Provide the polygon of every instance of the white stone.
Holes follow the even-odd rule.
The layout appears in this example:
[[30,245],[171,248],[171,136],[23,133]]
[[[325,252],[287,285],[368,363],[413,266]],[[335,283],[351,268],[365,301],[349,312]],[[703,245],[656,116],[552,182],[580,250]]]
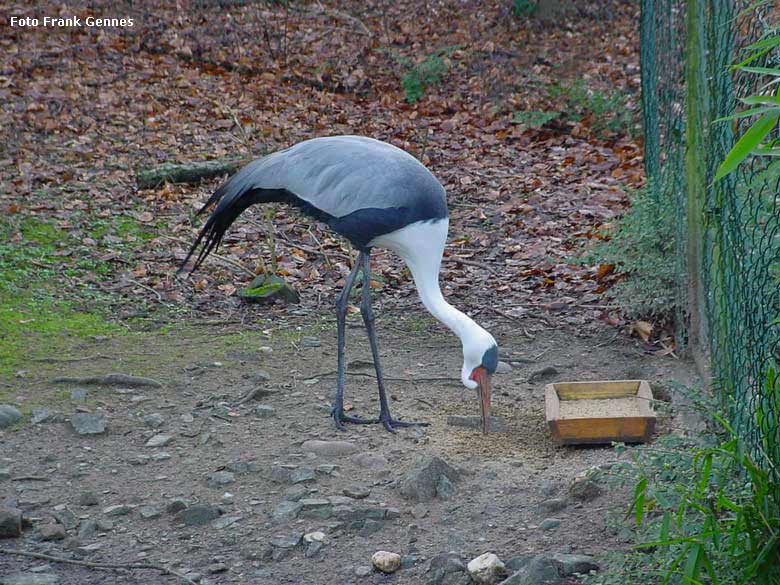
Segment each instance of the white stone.
[[316,531],[305,534],[303,538],[306,543],[318,542],[325,543],[326,541],[326,534],[320,531]]
[[401,557],[399,554],[386,551],[378,551],[372,555],[371,561],[373,566],[378,570],[384,573],[392,573],[398,570],[401,565]]
[[484,585],[491,585],[503,579],[507,572],[504,564],[494,553],[484,553],[468,563],[467,567],[468,571],[472,578],[477,584]]

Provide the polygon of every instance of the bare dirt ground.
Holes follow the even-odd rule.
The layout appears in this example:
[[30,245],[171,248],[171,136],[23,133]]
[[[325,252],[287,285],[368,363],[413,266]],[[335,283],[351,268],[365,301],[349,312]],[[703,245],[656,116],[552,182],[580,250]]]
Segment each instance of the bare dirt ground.
[[[255,329],[210,325],[83,342],[67,355],[96,356],[77,363],[42,363],[14,383],[15,401],[50,405],[51,420],[3,432],[0,466],[7,471],[0,487],[1,500],[21,506],[34,523],[15,547],[92,561],[159,563],[211,583],[424,583],[430,557],[453,550],[468,560],[488,550],[505,559],[542,552],[572,552],[595,555],[621,547],[620,536],[606,522],[608,510],[625,495],[608,488],[594,500],[581,502],[568,496],[568,485],[581,471],[619,459],[612,447],[561,447],[554,445],[543,416],[543,384],[553,380],[647,378],[658,389],[691,376],[686,365],[669,357],[650,357],[612,330],[596,325],[585,332],[530,323],[525,328],[491,323],[512,371],[494,376],[495,415],[506,423],[506,430],[483,436],[477,429],[448,426],[447,415],[476,415],[478,405],[455,380],[461,360],[457,340],[422,314],[382,315],[380,322],[382,353],[390,387],[392,411],[403,419],[430,422],[426,429],[403,429],[393,436],[374,424],[337,431],[327,413],[333,384],[335,337],[331,323],[303,316],[259,323]],[[402,498],[397,486],[419,457],[436,455],[464,471],[450,498],[421,503]],[[343,496],[345,490],[369,496],[349,503],[359,510],[395,510],[359,526],[336,517],[276,519],[273,513],[286,498]],[[53,563],[50,570],[64,583],[174,583],[177,578],[148,571],[109,573]],[[81,376],[113,371],[148,375],[164,383],[162,388],[129,389],[50,383],[55,375]],[[270,558],[274,536],[298,536],[322,530],[328,543],[310,558],[301,544],[281,560]],[[372,415],[376,409],[376,389],[371,376],[350,375],[346,397],[358,414]],[[392,576],[356,577],[354,568],[368,565],[376,550],[398,551],[409,565]],[[166,508],[176,500],[218,507],[221,515],[202,526],[186,526]],[[76,410],[104,414],[109,422],[105,436],[78,436],[66,421]],[[350,441],[356,453],[334,458],[304,454],[301,443],[310,439]],[[371,372],[367,345],[357,319],[349,330],[351,372]],[[72,515],[64,540],[42,541],[38,526],[69,511]],[[33,569],[47,562],[0,554],[0,574]],[[538,505],[553,496],[566,499],[564,509],[544,512]],[[310,470],[312,478],[293,485],[284,473]],[[268,394],[233,407],[247,392],[261,386]],[[144,445],[159,432],[172,438],[161,448]],[[556,529],[542,529],[539,524],[550,516],[562,521]],[[159,428],[148,428],[145,418],[159,413]],[[86,491],[97,495],[97,505],[83,505]],[[79,534],[93,520],[99,520],[97,531]],[[259,404],[274,408],[270,416],[256,413]],[[71,391],[80,387],[88,389],[83,401]],[[130,506],[124,515],[115,515],[117,505]]]

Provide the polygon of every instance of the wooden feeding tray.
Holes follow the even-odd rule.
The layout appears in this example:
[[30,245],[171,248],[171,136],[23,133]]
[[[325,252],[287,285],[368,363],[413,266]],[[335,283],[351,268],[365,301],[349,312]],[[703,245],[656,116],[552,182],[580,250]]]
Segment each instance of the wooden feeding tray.
[[545,392],[546,418],[555,439],[562,444],[592,444],[616,442],[646,442],[652,434],[655,423],[655,414],[651,406],[652,392],[648,382],[643,380],[620,380],[616,381],[568,382],[548,384]]

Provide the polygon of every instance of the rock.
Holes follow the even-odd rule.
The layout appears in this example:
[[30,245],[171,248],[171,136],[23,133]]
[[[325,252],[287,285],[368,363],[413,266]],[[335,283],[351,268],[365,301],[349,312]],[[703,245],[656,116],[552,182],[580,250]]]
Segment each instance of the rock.
[[558,569],[558,566],[549,555],[539,555],[532,558],[526,567],[516,572],[500,585],[562,585],[563,581]]
[[353,571],[357,577],[367,577],[373,573],[373,568],[370,566],[359,566]]
[[282,560],[291,554],[302,542],[302,534],[295,534],[293,535],[277,535],[271,538],[270,543],[272,547],[271,554],[271,558],[276,561]]
[[543,530],[552,530],[557,528],[561,525],[561,520],[557,518],[545,518],[540,524],[540,528]]
[[572,498],[585,502],[591,501],[600,496],[602,492],[601,488],[591,475],[586,473],[576,476],[569,487],[569,493]]
[[303,535],[303,539],[305,543],[320,542],[327,543],[327,537],[324,532],[318,531],[314,531]]
[[552,378],[558,375],[559,371],[555,367],[551,366],[547,366],[540,369],[534,370],[528,378],[529,383],[537,381],[541,381]]
[[17,572],[0,576],[0,585],[57,585],[61,582],[58,575],[51,573]]
[[437,496],[441,499],[446,500],[450,499],[454,494],[455,490],[454,486],[448,478],[444,475],[440,476],[436,486],[436,492]]
[[32,417],[31,419],[34,424],[41,424],[47,422],[51,422],[54,420],[55,416],[48,408],[43,407],[39,408],[34,408],[32,411]]
[[162,516],[162,510],[156,506],[150,505],[139,507],[139,513],[141,517],[146,520],[156,519]]
[[476,583],[482,585],[491,585],[499,581],[505,577],[507,573],[504,563],[494,554],[488,552],[477,557],[468,563],[467,568],[468,572]]
[[99,500],[97,495],[95,492],[87,490],[83,492],[79,495],[78,504],[81,506],[94,506],[99,504]]
[[[454,489],[450,491],[449,487],[459,479],[459,472],[440,458],[435,456],[420,460],[401,482],[400,487],[401,494],[408,499],[422,502],[431,500],[440,495],[438,490],[442,487],[445,497],[450,497]],[[442,477],[446,478],[447,482],[441,482]]]
[[312,482],[316,480],[316,473],[313,468],[305,467],[302,467],[292,470],[290,477],[290,482],[294,484]]
[[317,555],[324,547],[327,542],[327,537],[323,532],[319,531],[311,532],[304,535],[303,540],[306,548],[304,554],[305,558],[311,558]]
[[224,529],[234,524],[243,519],[243,516],[239,515],[226,515],[214,520],[210,525],[216,529]]
[[545,513],[553,513],[559,511],[563,509],[567,506],[567,501],[563,498],[551,498],[541,502],[538,506],[538,511]]
[[84,436],[105,434],[107,426],[107,420],[105,416],[99,414],[87,413],[74,413],[70,419],[70,424],[77,434]]
[[24,414],[15,407],[8,404],[0,404],[0,429],[8,428],[22,419]]
[[234,483],[236,482],[234,473],[227,471],[219,471],[210,474],[208,478],[208,482],[209,487],[217,488]]
[[401,567],[401,556],[396,553],[385,551],[378,551],[372,555],[371,560],[373,567],[382,572],[388,574],[395,572]]
[[495,374],[505,374],[510,373],[513,369],[509,363],[499,360],[496,369]]
[[342,493],[346,496],[355,499],[365,499],[370,495],[371,491],[369,488],[357,486],[353,486],[342,489]]
[[296,304],[300,302],[300,298],[299,293],[288,284],[281,277],[274,275],[268,274],[259,276],[252,280],[246,288],[239,290],[238,297],[249,303],[271,303],[277,300],[287,303],[292,303]]
[[174,514],[178,512],[187,508],[187,502],[180,498],[176,498],[168,502],[165,508],[165,511],[170,514]]
[[593,557],[585,555],[558,553],[552,556],[552,560],[559,565],[559,572],[564,576],[571,576],[577,574],[587,574],[591,571],[599,571],[599,566]]
[[171,442],[173,438],[171,435],[162,433],[152,436],[145,444],[146,447],[162,447],[167,445]]
[[508,560],[505,564],[507,570],[514,573],[528,566],[531,561],[534,557],[533,555],[518,555]]
[[75,529],[78,524],[78,520],[73,512],[66,508],[65,509],[55,510],[52,515],[60,525],[61,524],[66,530],[71,530]]
[[316,337],[308,336],[304,336],[301,340],[301,346],[309,348],[320,347],[322,342]]
[[10,467],[0,467],[0,481],[5,481],[11,479],[12,475]]
[[15,508],[7,507],[0,507],[0,538],[14,538],[20,536],[22,533],[22,511]]
[[296,501],[288,501],[286,500],[277,505],[272,514],[273,519],[278,522],[289,522],[295,519],[298,515],[303,507],[301,503]]
[[96,520],[92,519],[89,519],[81,523],[78,532],[78,538],[83,540],[87,540],[93,538],[97,533],[97,529],[98,529]]
[[107,507],[102,510],[102,513],[107,516],[121,516],[130,514],[134,508],[134,506],[127,505],[123,504],[118,504]]
[[306,486],[298,484],[291,487],[286,490],[283,495],[283,499],[289,501],[298,501],[305,497],[309,494],[309,490]]
[[213,506],[202,504],[195,504],[176,513],[176,520],[187,526],[198,526],[205,525],[218,517],[221,513],[219,509]]
[[63,540],[66,536],[66,532],[64,527],[57,523],[52,522],[50,523],[46,523],[39,526],[38,530],[41,540],[46,541]]
[[216,574],[221,573],[228,571],[228,566],[223,563],[215,563],[208,566],[207,569],[208,573],[212,574]]
[[[454,426],[481,429],[482,424],[480,416],[473,416],[451,415],[447,417],[447,425]],[[492,415],[489,420],[488,432],[506,432],[508,429],[507,425],[503,419]]]
[[389,464],[388,460],[383,456],[379,454],[371,452],[364,452],[355,455],[351,458],[352,462],[363,468],[378,471],[385,470]]
[[272,406],[266,405],[257,405],[254,410],[255,415],[261,418],[269,418],[275,416],[275,410]]
[[353,454],[359,452],[359,447],[354,443],[347,441],[340,441],[308,440],[303,443],[301,447],[303,452],[312,453],[320,457],[341,457]]
[[543,495],[552,496],[556,494],[558,490],[557,484],[553,480],[546,479],[541,482],[540,489]]
[[87,401],[88,390],[84,388],[76,388],[71,391],[71,401],[76,402],[82,403]]
[[435,556],[430,560],[429,567],[429,571],[440,571],[444,574],[460,572],[465,572],[467,569],[466,565],[458,554],[454,552],[443,552]]
[[367,519],[362,522],[362,526],[360,528],[358,532],[359,536],[366,537],[381,531],[384,527],[384,522],[372,519]]
[[143,417],[143,421],[146,426],[152,429],[158,429],[164,425],[165,419],[162,414],[158,413],[152,413]]

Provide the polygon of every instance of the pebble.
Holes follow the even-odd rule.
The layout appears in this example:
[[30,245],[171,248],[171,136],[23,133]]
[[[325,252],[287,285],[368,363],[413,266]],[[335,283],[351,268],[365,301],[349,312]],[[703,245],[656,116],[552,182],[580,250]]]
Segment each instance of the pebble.
[[207,482],[210,487],[218,487],[228,485],[236,482],[234,473],[227,471],[219,471],[210,474]]
[[442,459],[434,456],[420,459],[412,470],[401,480],[400,487],[401,495],[408,499],[420,502],[430,501],[437,497],[450,498],[454,492],[453,482],[458,481],[460,473]]
[[85,413],[76,413],[71,416],[70,423],[77,434],[85,436],[90,435],[97,435],[106,433],[107,424],[107,420],[105,416],[99,414]]
[[150,505],[142,506],[139,510],[140,515],[143,519],[148,520],[159,518],[162,514],[162,511],[158,507]]
[[228,516],[226,515],[214,520],[211,524],[214,528],[219,529],[223,529],[228,527],[234,524],[242,519],[243,517],[239,515],[234,515]]
[[20,536],[22,533],[22,512],[16,508],[4,507],[0,507],[0,538],[14,538]]
[[480,585],[492,585],[503,579],[507,573],[504,563],[493,553],[487,552],[477,557],[468,563],[467,569],[473,580]]
[[78,504],[82,506],[94,506],[99,504],[99,499],[96,493],[88,490],[83,492],[79,495]]
[[371,490],[365,487],[354,486],[352,487],[343,488],[342,493],[346,496],[355,499],[364,499],[370,496]]
[[39,408],[34,408],[32,411],[32,417],[31,419],[34,424],[40,424],[46,422],[50,422],[54,420],[55,416],[48,408],[43,407]]
[[261,418],[267,418],[275,416],[276,413],[274,407],[267,405],[257,405],[254,410],[255,415]]
[[0,429],[7,428],[13,425],[24,417],[22,412],[12,405],[6,404],[0,404]]
[[382,572],[388,574],[397,571],[401,565],[401,556],[396,553],[385,551],[377,551],[372,555],[371,560],[373,567]]
[[187,508],[187,502],[180,498],[176,498],[168,502],[166,506],[165,511],[170,514],[174,514],[183,510]]
[[498,374],[506,374],[512,372],[513,368],[509,363],[502,361],[498,361],[497,367],[495,373]]
[[57,523],[51,522],[53,523],[47,523],[40,525],[38,529],[41,540],[45,541],[62,540],[66,537],[66,532],[64,527]]
[[373,568],[370,566],[359,566],[355,568],[354,572],[357,577],[367,577],[373,573]]
[[196,526],[205,525],[220,516],[220,510],[213,506],[201,504],[195,504],[176,513],[176,519],[184,524],[188,526]]
[[122,504],[105,507],[102,511],[103,514],[107,516],[117,516],[128,515],[134,508],[133,506]]
[[308,440],[303,443],[301,447],[303,452],[308,453],[313,453],[318,456],[323,457],[340,457],[354,454],[359,451],[359,447],[354,443],[347,441],[338,441]]
[[561,525],[561,520],[557,518],[546,518],[540,523],[539,527],[543,530],[552,530],[557,528]]
[[552,560],[559,565],[562,576],[571,576],[577,574],[587,574],[591,571],[599,571],[599,566],[593,557],[585,555],[559,553],[552,555]]
[[561,510],[567,507],[567,503],[566,499],[562,498],[551,498],[541,502],[538,506],[539,511],[546,513],[553,513]]
[[327,538],[324,532],[320,531],[316,531],[304,534],[303,538],[306,543],[318,542],[327,543]]
[[151,455],[150,459],[154,461],[163,461],[171,459],[172,457],[171,453],[167,452],[159,452]]
[[145,443],[145,447],[160,447],[168,445],[172,441],[173,437],[170,435],[161,433],[153,436]]
[[211,574],[215,574],[222,573],[228,571],[228,566],[223,563],[215,563],[207,566],[207,571]]
[[165,419],[163,415],[159,413],[152,413],[143,417],[143,421],[146,426],[152,429],[157,429],[163,426]]

